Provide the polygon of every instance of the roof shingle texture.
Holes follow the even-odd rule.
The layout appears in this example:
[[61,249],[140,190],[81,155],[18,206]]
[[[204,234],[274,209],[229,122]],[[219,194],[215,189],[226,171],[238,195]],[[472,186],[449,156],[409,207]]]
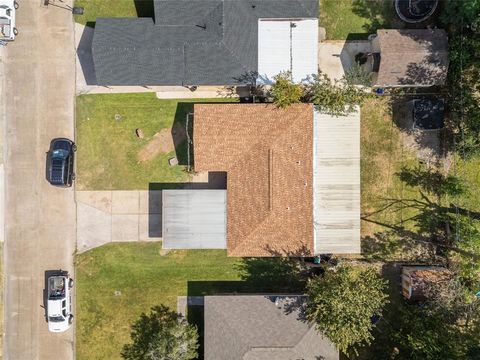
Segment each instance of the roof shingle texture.
[[304,321],[302,313],[305,301],[305,296],[243,295],[237,296],[205,296],[205,358],[219,360],[243,359],[248,360],[288,360],[295,359],[314,360],[318,359],[333,360],[338,360],[338,351],[331,342],[308,323]]
[[312,186],[313,174],[313,104],[297,104],[284,109],[277,109],[273,105],[257,104],[194,104],[194,166],[196,171],[227,171],[227,251],[230,256],[250,256],[309,255],[313,253],[313,190]]
[[257,71],[258,43],[258,18],[318,18],[318,0],[154,0],[155,20],[148,18],[97,18],[92,47],[96,76],[99,85],[232,85],[250,82],[252,73]]
[[402,30],[391,29],[377,30],[378,39],[380,46],[380,66],[377,79],[374,85],[381,86],[409,86],[421,86],[443,85],[446,79],[449,61],[448,56],[448,39],[445,30],[439,29],[400,29]]

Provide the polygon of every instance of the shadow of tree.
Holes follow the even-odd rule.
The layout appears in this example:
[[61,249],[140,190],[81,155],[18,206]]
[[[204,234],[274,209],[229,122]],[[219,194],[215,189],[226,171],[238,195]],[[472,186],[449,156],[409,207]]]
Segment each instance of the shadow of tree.
[[247,283],[253,288],[261,289],[265,292],[270,292],[289,293],[303,291],[305,287],[306,279],[302,272],[303,268],[302,263],[299,259],[282,257],[268,258],[244,258],[237,267],[241,275],[241,279]]
[[389,19],[394,16],[394,11],[392,1],[379,0],[354,0],[352,3],[352,11],[357,15],[364,18],[369,20],[369,22],[364,24],[363,27],[367,33],[375,33],[377,29],[386,28],[390,28],[390,23]]
[[396,174],[399,178],[402,181],[407,185],[414,187],[420,187],[422,190],[438,197],[447,195],[452,196],[458,196],[466,193],[467,189],[463,183],[459,178],[452,175],[446,175],[435,169],[429,168],[420,168],[422,167],[412,168],[404,167]]
[[[472,259],[480,259],[476,245],[480,240],[480,212],[461,207],[446,200],[467,194],[467,190],[461,180],[451,175],[445,175],[435,169],[427,168],[413,168],[404,167],[395,175],[406,185],[418,190],[418,197],[401,199],[393,198],[383,198],[379,209],[363,215],[362,220],[382,226],[387,230],[363,238],[363,250],[369,257],[380,259],[391,258],[392,254],[411,255],[413,244],[423,246],[426,252],[434,256],[445,256],[448,251],[452,251]],[[398,223],[389,223],[377,215],[387,211],[393,212],[405,210],[409,210],[410,217]]]
[[409,237],[403,237],[399,236],[398,232],[393,230],[375,232],[373,235],[369,235],[362,237],[362,252],[366,259],[383,261],[396,260],[420,262],[427,262],[427,263],[438,260],[437,258],[434,245],[428,242],[418,242]]

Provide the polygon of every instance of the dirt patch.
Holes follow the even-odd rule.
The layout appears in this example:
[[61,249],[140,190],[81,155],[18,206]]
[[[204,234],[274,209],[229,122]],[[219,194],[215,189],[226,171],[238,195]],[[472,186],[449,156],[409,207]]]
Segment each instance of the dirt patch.
[[144,162],[148,161],[152,159],[156,156],[161,153],[167,153],[175,150],[175,144],[182,143],[186,138],[186,134],[185,129],[180,123],[175,123],[172,129],[168,128],[162,130],[154,135],[150,141],[141,148],[137,155],[140,162]]
[[405,148],[414,152],[419,159],[428,163],[437,162],[444,156],[441,142],[441,138],[443,130],[427,131],[413,130],[413,116],[412,118],[413,103],[404,99],[401,99],[393,104],[393,109],[394,121],[401,131],[403,144]]

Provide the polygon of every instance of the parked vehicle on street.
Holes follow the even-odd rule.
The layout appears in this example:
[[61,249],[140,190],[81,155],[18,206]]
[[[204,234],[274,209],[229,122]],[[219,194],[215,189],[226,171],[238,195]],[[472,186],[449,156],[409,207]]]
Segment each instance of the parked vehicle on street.
[[71,140],[64,138],[55,138],[51,143],[47,158],[48,164],[48,180],[53,186],[67,187],[71,186],[74,179],[75,179],[74,166],[74,153],[76,150],[76,146]]
[[15,26],[15,13],[18,8],[18,3],[14,0],[0,0],[0,41],[13,41],[18,32]]
[[54,332],[64,332],[69,328],[73,320],[72,309],[71,290],[73,286],[73,279],[71,279],[68,273],[59,271],[59,273],[51,276],[47,279],[48,289],[47,312],[47,319],[49,331]]

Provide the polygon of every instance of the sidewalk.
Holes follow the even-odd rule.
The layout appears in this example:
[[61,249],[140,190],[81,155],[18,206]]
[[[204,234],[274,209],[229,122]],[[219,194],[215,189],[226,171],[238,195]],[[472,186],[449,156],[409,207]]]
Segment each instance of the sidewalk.
[[[5,131],[5,121],[6,117],[5,108],[5,89],[4,66],[4,58],[6,50],[6,46],[0,46],[0,330],[3,335],[4,330],[4,247],[5,231],[4,212],[5,190],[4,165],[4,148],[3,150]],[[3,336],[0,339],[0,354],[3,354]]]

